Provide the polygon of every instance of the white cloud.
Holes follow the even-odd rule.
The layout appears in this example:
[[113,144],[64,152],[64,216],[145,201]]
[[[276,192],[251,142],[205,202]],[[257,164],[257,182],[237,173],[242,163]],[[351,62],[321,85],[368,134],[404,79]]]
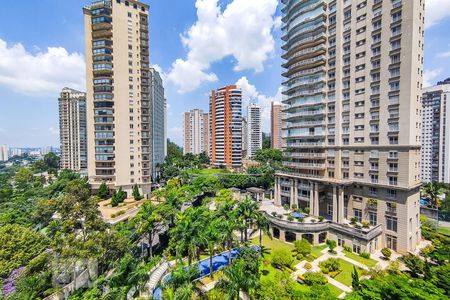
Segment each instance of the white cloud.
[[217,0],[197,0],[196,4],[198,20],[187,32],[181,35],[182,43],[188,51],[186,60],[179,58],[173,63],[168,75],[168,80],[173,82],[180,92],[188,92],[194,90],[204,82],[213,82],[218,80],[217,75],[209,71],[210,67],[213,62],[219,61],[226,57],[231,56],[235,62],[234,70],[238,71],[254,69],[257,73],[264,69],[264,63],[274,50],[275,42],[272,35],[272,30],[280,25],[280,19],[274,16],[278,2],[277,0],[233,0],[222,12]]
[[183,145],[183,128],[181,127],[169,127],[168,130],[168,138],[172,141],[181,146]]
[[164,86],[167,80],[167,75],[158,64],[155,64],[151,66],[160,74],[160,75],[163,82],[163,84]]
[[236,83],[237,87],[242,88],[243,102],[243,108],[245,111],[249,102],[254,103],[258,103],[261,108],[262,113],[261,114],[262,124],[262,128],[263,132],[270,132],[271,105],[271,102],[281,102],[282,98],[282,87],[278,88],[276,95],[272,96],[267,96],[262,94],[258,92],[256,87],[250,83],[247,78],[243,75]]
[[425,3],[426,6],[425,11],[425,27],[428,28],[434,25],[435,25],[445,18],[450,16],[450,1],[448,0],[426,0]]
[[58,131],[60,130],[54,127],[50,127],[48,130],[51,135],[59,135],[60,132]]
[[423,87],[427,87],[431,86],[435,84],[434,79],[435,79],[442,73],[442,69],[440,68],[436,68],[438,69],[429,70],[425,70],[424,75],[423,83]]
[[450,51],[446,52],[440,53],[437,55],[437,57],[442,58],[450,58]]
[[34,54],[27,51],[22,44],[8,45],[5,40],[0,39],[0,85],[4,86],[20,93],[32,96],[55,95],[65,86],[81,90],[85,90],[85,60],[83,55],[75,52],[70,54],[65,48],[59,47],[50,47],[45,51],[37,50],[38,52]]

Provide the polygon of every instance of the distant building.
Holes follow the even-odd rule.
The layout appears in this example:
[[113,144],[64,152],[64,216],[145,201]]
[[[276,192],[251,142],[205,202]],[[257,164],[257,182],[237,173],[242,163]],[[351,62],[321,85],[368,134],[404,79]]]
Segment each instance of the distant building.
[[184,112],[183,132],[184,144],[183,148],[184,154],[189,153],[195,154],[199,154],[205,152],[209,155],[209,114],[199,109],[194,109],[189,112]]
[[[86,93],[69,88],[64,88],[61,92],[58,100],[59,106],[60,147],[61,151],[60,165],[61,169],[68,169],[76,171],[87,170],[87,142],[86,119]],[[51,147],[43,147],[40,152],[43,156],[52,151]]]
[[164,88],[162,79],[159,73],[154,68],[150,68],[150,81],[151,83],[150,90],[151,108],[152,114],[151,118],[152,122],[152,151],[152,167],[151,174],[154,181],[159,172],[157,166],[165,161],[165,133],[166,119],[165,121],[166,113],[166,102],[164,94]]
[[165,99],[164,112],[164,120],[165,124],[164,127],[164,156],[167,157],[167,143],[168,137],[167,133],[168,127],[168,116],[167,112],[168,110],[168,106],[167,99]]
[[9,148],[9,155],[10,157],[17,156],[21,156],[23,152],[21,148],[13,147],[15,148]]
[[258,150],[262,149],[262,145],[261,114],[261,109],[258,105],[254,104],[250,104],[247,108],[247,142],[248,140],[247,148],[247,158],[253,158]]
[[242,119],[242,157],[246,159],[248,156],[248,123],[246,118],[244,116]]
[[234,85],[227,86],[211,92],[210,101],[210,114],[209,118],[210,122],[210,151],[212,164],[215,166],[221,166],[229,168],[240,168],[242,165],[242,91]]
[[5,145],[0,145],[0,161],[8,161],[9,157],[8,156],[8,147]]
[[439,182],[450,183],[450,78],[441,82],[434,86],[423,89],[422,102],[422,137],[421,160],[421,178],[422,182],[430,182],[435,181]]
[[280,149],[280,151],[283,147],[282,132],[283,123],[282,119],[283,115],[282,110],[282,106],[283,105],[272,102],[271,105],[271,147],[274,149]]

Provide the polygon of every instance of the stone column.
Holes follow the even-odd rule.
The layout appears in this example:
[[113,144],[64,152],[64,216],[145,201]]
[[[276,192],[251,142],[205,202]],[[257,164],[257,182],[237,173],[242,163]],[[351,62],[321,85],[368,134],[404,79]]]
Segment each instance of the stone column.
[[279,206],[281,202],[280,187],[280,179],[279,177],[275,177],[274,194],[274,204]]
[[280,235],[279,240],[285,242],[285,231],[280,229]]
[[319,233],[314,233],[313,236],[313,245],[318,245],[319,243]]
[[338,220],[337,212],[338,210],[337,191],[338,193],[337,188],[336,186],[333,186],[333,204],[332,202],[333,208],[332,217],[332,221],[336,223]]
[[297,179],[295,179],[293,180],[294,196],[292,200],[291,198],[291,208],[293,208],[293,205],[296,204],[298,208],[298,183]]
[[315,216],[319,216],[319,196],[318,187],[318,183],[314,183],[314,203],[313,208],[314,206],[314,211],[313,215]]
[[294,201],[294,179],[291,179],[290,196],[290,201],[289,205],[291,208]]
[[343,187],[338,187],[338,223],[343,223],[344,215],[344,191]]
[[312,215],[314,211],[313,205],[314,203],[314,183],[310,183],[309,204],[310,214]]

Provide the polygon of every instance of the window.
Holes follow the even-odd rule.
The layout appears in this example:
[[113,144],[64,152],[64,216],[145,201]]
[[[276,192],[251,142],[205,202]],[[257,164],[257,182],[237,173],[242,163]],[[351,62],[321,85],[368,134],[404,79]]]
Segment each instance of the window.
[[330,217],[331,216],[333,215],[333,205],[331,204],[327,204],[327,213]]
[[394,185],[395,187],[398,183],[398,178],[395,176],[391,176],[387,177],[389,178],[389,185]]
[[360,209],[353,209],[354,214],[354,218],[355,218],[357,222],[361,222],[362,220],[362,210]]
[[388,188],[387,193],[388,198],[395,199],[397,198],[397,191],[395,190],[389,189]]
[[354,253],[358,253],[358,255],[361,251],[361,246],[356,244],[353,244],[353,251]]
[[369,222],[371,226],[376,226],[377,224],[377,213],[375,212],[369,212]]
[[386,226],[387,230],[388,230],[392,231],[397,232],[397,219],[398,218],[394,217],[387,216],[386,219]]
[[387,235],[386,236],[386,242],[387,248],[389,248],[395,251],[397,251],[397,238],[395,236]]
[[377,195],[377,188],[373,187],[369,187],[369,195],[373,196]]

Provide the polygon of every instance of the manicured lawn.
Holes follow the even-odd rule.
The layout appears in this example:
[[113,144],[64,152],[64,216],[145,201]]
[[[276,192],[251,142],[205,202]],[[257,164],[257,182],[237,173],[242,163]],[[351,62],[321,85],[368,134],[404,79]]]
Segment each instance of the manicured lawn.
[[377,264],[377,261],[374,260],[369,258],[369,259],[364,258],[354,253],[346,251],[341,252],[347,257],[364,264],[367,266],[372,268],[373,267]]
[[322,246],[318,246],[312,247],[312,249],[311,254],[316,258],[318,258],[322,256],[324,254],[320,252],[322,251],[322,250],[328,247],[326,246],[328,245],[320,245]]
[[221,169],[220,169],[203,169],[199,170],[195,170],[191,172],[192,174],[209,175],[221,173],[225,173],[229,171]]
[[[278,248],[282,248],[286,249],[290,251],[294,249],[294,246],[290,244],[285,243],[276,239],[270,239],[267,235],[263,235],[262,240],[262,245],[270,250],[276,249]],[[252,243],[250,244],[259,245],[259,236],[249,241]]]
[[337,297],[341,294],[342,294],[343,291],[340,289],[329,283],[326,284],[326,285],[330,290],[332,294],[336,297]]
[[441,233],[448,235],[450,235],[450,227],[445,227],[442,226],[438,227],[438,232]]
[[341,267],[339,268],[342,270],[334,279],[348,286],[351,286],[352,281],[351,274],[352,274],[354,265],[348,262],[341,259],[338,259],[339,262]]

